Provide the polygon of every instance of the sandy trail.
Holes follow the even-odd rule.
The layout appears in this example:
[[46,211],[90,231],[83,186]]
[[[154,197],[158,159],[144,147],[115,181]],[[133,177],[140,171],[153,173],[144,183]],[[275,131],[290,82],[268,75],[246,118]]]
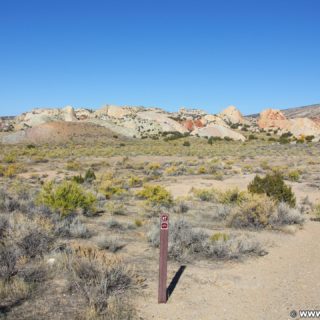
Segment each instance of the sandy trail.
[[[243,263],[226,264],[220,267],[208,264],[187,265],[185,270],[178,284],[166,305],[157,305],[157,275],[151,280],[143,298],[138,303],[140,315],[145,319],[171,320],[212,320],[217,319],[224,320],[276,320],[291,319],[289,315],[291,310],[308,309],[320,309],[320,223],[310,221],[305,224],[304,229],[293,235],[278,235],[277,246],[272,248],[267,256],[255,259],[250,259]],[[172,278],[178,267],[170,266],[169,280]]]

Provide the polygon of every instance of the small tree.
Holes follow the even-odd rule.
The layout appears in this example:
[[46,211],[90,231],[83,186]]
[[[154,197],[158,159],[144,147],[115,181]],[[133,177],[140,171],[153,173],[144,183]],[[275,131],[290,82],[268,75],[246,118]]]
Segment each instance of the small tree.
[[296,200],[293,192],[292,191],[291,187],[287,186],[284,181],[282,175],[278,172],[272,174],[268,174],[263,178],[259,177],[261,176],[256,175],[254,179],[248,186],[248,190],[252,193],[263,194],[263,193],[279,202],[284,202],[288,203],[292,207],[294,207],[296,203]]

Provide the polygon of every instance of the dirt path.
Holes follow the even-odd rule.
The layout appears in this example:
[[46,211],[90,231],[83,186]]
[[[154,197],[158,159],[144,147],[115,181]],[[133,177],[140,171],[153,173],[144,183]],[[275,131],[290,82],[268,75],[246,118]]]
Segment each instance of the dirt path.
[[[255,259],[250,259],[243,263],[226,264],[222,266],[198,263],[194,265],[187,266],[167,305],[157,305],[157,269],[154,277],[145,291],[145,296],[138,301],[139,312],[143,319],[171,320],[240,320],[276,320],[291,319],[289,315],[291,310],[308,309],[320,309],[320,222],[307,222],[302,230],[293,235],[278,235],[277,245],[271,249],[267,256]],[[170,280],[178,268],[169,265],[169,269],[173,269],[169,275]]]

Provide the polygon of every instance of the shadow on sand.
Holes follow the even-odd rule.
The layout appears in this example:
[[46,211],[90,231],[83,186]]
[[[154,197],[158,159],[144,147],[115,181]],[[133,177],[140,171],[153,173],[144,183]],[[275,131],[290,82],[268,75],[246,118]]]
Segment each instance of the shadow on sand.
[[182,267],[181,265],[179,269],[176,273],[172,280],[167,289],[167,300],[169,299],[173,292],[175,288],[179,281],[179,280],[183,273],[186,268],[186,267],[184,264]]

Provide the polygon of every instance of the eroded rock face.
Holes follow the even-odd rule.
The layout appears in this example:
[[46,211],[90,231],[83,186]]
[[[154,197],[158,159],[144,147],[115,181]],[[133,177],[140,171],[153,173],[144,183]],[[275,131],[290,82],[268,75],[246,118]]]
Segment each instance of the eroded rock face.
[[100,118],[104,116],[112,118],[119,119],[123,118],[126,116],[132,115],[138,111],[140,109],[136,107],[124,107],[112,105],[108,105],[94,112],[94,116],[97,118]]
[[228,123],[235,124],[239,124],[237,123],[243,124],[247,122],[245,118],[244,118],[239,110],[234,106],[229,106],[229,107],[222,111],[219,115],[222,119]]
[[205,115],[203,119],[205,120],[207,124],[215,124],[228,127],[227,123],[221,118],[219,116],[215,115]]
[[73,107],[71,106],[67,106],[61,110],[61,114],[63,119],[62,120],[67,122],[76,121],[77,121],[76,115]]
[[213,124],[206,127],[197,129],[192,132],[191,135],[198,135],[201,137],[206,137],[204,136],[211,137],[218,137],[223,138],[227,137],[232,139],[235,140],[246,141],[245,137],[241,134],[232,130],[233,129],[228,128],[224,126],[218,125]]
[[304,136],[312,135],[316,136],[320,135],[320,125],[315,121],[311,119],[307,118],[301,118],[287,119],[283,113],[279,110],[268,109],[261,112],[260,117],[258,123],[259,127],[265,129],[280,129],[282,133],[286,132],[290,132],[297,138]]
[[271,128],[282,128],[280,127],[286,124],[282,121],[287,120],[285,116],[280,110],[272,109],[266,109],[260,113],[260,116],[258,121],[258,125],[259,127],[264,129]]
[[157,124],[162,132],[172,132],[187,133],[188,131],[183,125],[176,121],[168,117],[169,116],[165,113],[156,111],[143,111],[145,112],[141,112],[137,113],[137,117]]
[[15,118],[15,130],[19,130],[40,125],[52,121],[58,121],[60,120],[69,122],[73,121],[77,121],[76,115],[74,110],[72,106],[67,106],[63,109],[53,108],[40,108],[34,109],[30,112],[25,113]]
[[320,125],[308,118],[294,118],[296,119],[292,119],[285,121],[288,122],[284,128],[285,129],[290,132],[296,137],[307,136],[312,136],[310,135],[316,136],[320,135]]
[[188,131],[192,131],[197,128],[201,128],[205,126],[206,122],[201,119],[198,119],[194,120],[185,120],[181,123],[185,129],[186,128]]

